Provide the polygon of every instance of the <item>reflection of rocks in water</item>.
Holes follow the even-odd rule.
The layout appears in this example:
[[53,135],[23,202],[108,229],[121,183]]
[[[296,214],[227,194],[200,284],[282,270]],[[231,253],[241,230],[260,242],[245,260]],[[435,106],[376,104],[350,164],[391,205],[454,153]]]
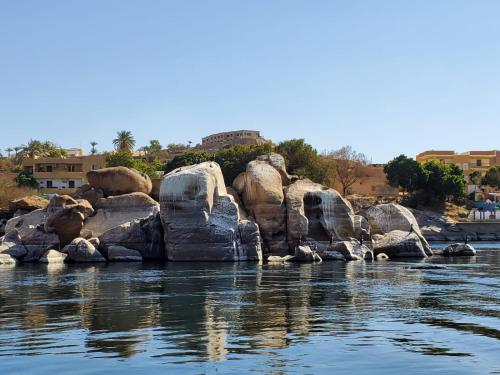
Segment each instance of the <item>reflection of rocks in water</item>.
[[218,303],[209,295],[206,300],[204,313],[206,317],[205,324],[207,347],[206,349],[209,361],[218,361],[226,359],[228,351],[226,347],[227,345],[227,333],[228,325],[226,321],[219,321],[215,313],[215,307]]
[[143,349],[137,349],[137,346],[151,339],[151,335],[139,334],[130,334],[128,333],[110,336],[106,334],[94,333],[90,333],[86,340],[87,347],[96,348],[102,353],[112,353],[117,355],[115,356],[128,357],[143,352]]

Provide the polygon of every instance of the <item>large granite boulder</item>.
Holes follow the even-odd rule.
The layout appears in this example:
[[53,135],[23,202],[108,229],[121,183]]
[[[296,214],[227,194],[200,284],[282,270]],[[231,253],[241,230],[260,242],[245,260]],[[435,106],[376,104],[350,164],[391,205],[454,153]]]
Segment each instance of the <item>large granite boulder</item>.
[[[258,231],[246,233],[247,238],[240,233],[242,223],[240,219],[238,207],[231,195],[227,193],[221,170],[218,164],[214,162],[206,162],[200,164],[179,168],[167,174],[162,181],[160,192],[161,218],[164,230],[165,248],[168,259],[172,261],[187,261],[192,260],[223,261],[254,260],[258,259],[259,248],[250,249],[248,245],[253,242],[257,243]],[[241,245],[244,239],[246,246]]]
[[257,157],[257,160],[266,162],[278,171],[282,179],[283,187],[288,185],[298,177],[289,175],[286,170],[286,165],[285,160],[282,155],[274,153],[270,154],[262,155]]
[[359,213],[366,218],[370,226],[371,234],[379,234],[383,235],[395,230],[404,231],[411,231],[417,234],[427,255],[432,255],[432,251],[430,246],[422,234],[418,222],[410,210],[400,205],[393,203],[375,205]]
[[35,195],[27,196],[17,199],[13,200],[9,202],[9,210],[11,215],[18,216],[31,212],[38,209],[42,209],[46,208],[49,202],[48,200],[39,196]]
[[4,254],[0,253],[0,266],[15,266],[18,262],[15,258],[8,254]]
[[427,255],[420,238],[416,232],[411,232],[398,230],[394,230],[382,235],[373,235],[373,248],[374,256],[376,257],[381,253],[386,254],[390,259],[395,258],[425,258]]
[[84,199],[88,201],[92,206],[93,207],[95,207],[98,202],[101,198],[104,198],[104,194],[101,188],[94,188],[89,185],[90,184],[85,184],[78,188],[77,191],[72,196],[76,199]]
[[60,244],[59,238],[56,233],[49,233],[44,230],[44,224],[46,216],[46,209],[38,209],[27,214],[16,217],[9,220],[6,225],[6,233],[9,233],[14,230],[18,230],[17,231],[22,243],[28,252],[22,259],[23,262],[31,262],[36,261],[49,249],[58,249]]
[[249,215],[253,217],[258,225],[267,250],[274,255],[285,255],[289,253],[288,245],[286,241],[286,209],[283,190],[282,178],[278,170],[265,161],[256,160],[248,163],[246,171],[237,176],[233,183],[233,188],[240,195],[246,210]]
[[66,254],[53,249],[50,249],[42,255],[42,256],[39,260],[40,263],[44,263],[57,264],[64,263],[68,255]]
[[336,191],[306,179],[299,180],[285,188],[286,203],[287,211],[287,236],[290,247],[292,248],[302,241],[307,241],[309,243],[321,243],[326,244],[335,241],[344,240],[355,236],[355,216],[353,211],[349,202],[342,198],[340,194]]
[[[370,248],[354,239],[343,241],[336,241],[318,254],[325,260],[335,260],[342,259],[347,261],[362,260],[373,260],[374,256]],[[337,255],[340,254],[342,258]]]
[[106,262],[106,260],[96,248],[87,240],[81,237],[76,238],[62,249],[61,252],[67,254],[67,260],[74,262]]
[[166,259],[164,248],[163,229],[159,213],[147,217],[130,221],[119,225],[104,232],[99,238],[99,249],[101,253],[110,259],[109,253],[109,248],[118,246],[122,246],[136,251],[145,259]]
[[470,244],[462,243],[455,243],[449,245],[444,249],[443,254],[445,256],[475,256],[476,254],[476,250]]
[[28,252],[26,248],[22,243],[21,237],[19,235],[17,229],[13,229],[3,237],[0,240],[0,254],[7,254],[17,259],[20,259],[25,256]]
[[57,233],[60,240],[61,246],[63,246],[70,242],[75,238],[79,236],[85,219],[93,214],[94,210],[88,201],[84,200],[78,200],[78,201],[67,195],[57,195],[51,199],[48,205],[44,228],[47,233]]
[[109,246],[107,256],[109,261],[124,262],[129,262],[142,261],[143,258],[140,252],[123,246]]
[[152,187],[151,179],[147,175],[136,170],[124,167],[111,167],[87,172],[87,179],[91,188],[102,190],[105,196],[109,196],[125,194],[136,192],[141,192],[147,194],[151,193]]
[[159,204],[146,194],[142,193],[132,193],[122,195],[99,199],[95,206],[96,210],[95,215],[87,219],[81,231],[81,236],[86,238],[99,237],[106,232],[111,229],[132,221],[149,217],[159,212]]

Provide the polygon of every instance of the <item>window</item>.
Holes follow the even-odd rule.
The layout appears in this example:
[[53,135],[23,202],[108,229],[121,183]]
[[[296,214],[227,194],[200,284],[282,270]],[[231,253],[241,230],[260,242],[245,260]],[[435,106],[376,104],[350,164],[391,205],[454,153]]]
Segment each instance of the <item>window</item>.
[[46,187],[48,188],[52,188],[53,186],[53,185],[51,180],[47,180],[46,183]]
[[47,165],[46,168],[46,172],[52,172],[53,170],[52,165]]
[[70,172],[74,172],[75,170],[75,165],[73,165],[69,164],[68,166],[67,164],[67,170]]
[[482,160],[478,159],[477,161],[476,159],[476,166],[478,166],[478,167],[482,166]]
[[68,184],[68,187],[71,188],[75,188],[75,181],[71,180],[70,180]]

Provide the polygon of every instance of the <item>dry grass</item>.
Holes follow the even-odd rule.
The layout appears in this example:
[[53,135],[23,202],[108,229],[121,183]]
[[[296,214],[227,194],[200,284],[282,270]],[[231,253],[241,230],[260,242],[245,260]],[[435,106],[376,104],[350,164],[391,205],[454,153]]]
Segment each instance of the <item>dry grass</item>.
[[37,190],[35,189],[24,187],[18,187],[14,180],[16,174],[7,172],[0,172],[0,208],[7,208],[9,202],[15,199],[30,195],[37,195]]
[[445,206],[443,211],[443,215],[448,216],[451,220],[456,222],[459,221],[464,221],[467,217],[469,213],[469,209],[467,207],[461,206],[456,205],[452,203],[445,203]]

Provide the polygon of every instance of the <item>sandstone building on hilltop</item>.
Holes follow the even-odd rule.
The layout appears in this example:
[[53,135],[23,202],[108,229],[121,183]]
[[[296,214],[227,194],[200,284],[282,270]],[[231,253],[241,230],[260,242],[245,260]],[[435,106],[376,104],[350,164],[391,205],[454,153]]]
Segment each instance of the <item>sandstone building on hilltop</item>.
[[237,131],[232,131],[213,134],[202,138],[202,143],[195,146],[193,149],[203,151],[216,151],[228,147],[236,145],[260,145],[266,143],[271,143],[271,141],[267,140],[261,136],[259,131],[249,130],[239,130]]

